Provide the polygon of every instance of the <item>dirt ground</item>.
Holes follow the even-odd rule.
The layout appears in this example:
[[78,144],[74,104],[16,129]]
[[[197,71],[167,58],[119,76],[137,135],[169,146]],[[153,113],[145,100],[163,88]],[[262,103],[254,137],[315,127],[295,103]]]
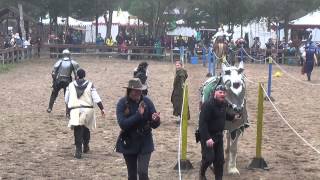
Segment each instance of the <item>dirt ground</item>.
[[[42,58],[18,64],[15,68],[8,72],[0,74],[1,84],[0,103],[0,179],[104,179],[117,180],[126,179],[126,168],[122,155],[113,151],[119,128],[116,121],[115,108],[118,99],[126,93],[124,87],[127,83],[139,61],[131,61],[115,59],[93,58],[75,58],[87,72],[87,79],[93,81],[102,99],[107,112],[105,119],[98,114],[97,127],[91,134],[91,151],[80,160],[74,158],[73,132],[67,126],[67,121],[65,117],[63,97],[61,90],[51,114],[46,113],[50,93],[51,79],[50,72],[55,60]],[[247,106],[251,126],[244,133],[240,139],[237,165],[240,171],[241,176],[224,176],[225,180],[279,180],[313,180],[320,179],[320,155],[304,143],[284,122],[273,108],[269,102],[265,101],[264,116],[262,154],[268,165],[269,170],[250,170],[246,168],[255,156],[258,81],[266,82],[268,71],[267,65],[261,64],[245,64],[245,73],[251,82],[247,81]],[[153,131],[156,150],[152,155],[150,163],[149,175],[151,180],[178,180],[178,172],[173,169],[177,161],[178,135],[178,127],[175,122],[177,117],[172,116],[172,106],[170,100],[175,69],[173,64],[169,62],[159,62],[152,60],[149,64],[149,72],[150,96],[161,113],[162,124],[159,128]],[[275,100],[275,104],[284,117],[300,135],[316,148],[320,150],[320,126],[319,115],[320,105],[319,86],[311,86],[300,73],[300,67],[294,66],[281,66],[293,76],[303,82],[295,81],[285,74],[280,77],[273,77],[272,96]],[[194,134],[198,119],[198,90],[205,77],[207,69],[199,65],[187,64],[191,116],[189,123],[188,140],[188,158],[194,166],[193,170],[182,172],[184,180],[197,180],[200,158],[200,145],[195,143]],[[320,84],[320,72],[317,67],[313,73],[311,83]],[[212,172],[208,170],[207,176],[213,179]],[[278,69],[274,67],[274,72]]]

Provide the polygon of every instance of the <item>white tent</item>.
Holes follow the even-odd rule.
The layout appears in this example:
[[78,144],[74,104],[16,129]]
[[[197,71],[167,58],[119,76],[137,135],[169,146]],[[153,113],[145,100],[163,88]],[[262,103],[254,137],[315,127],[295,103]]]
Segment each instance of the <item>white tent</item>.
[[172,36],[180,36],[180,35],[182,36],[191,37],[193,34],[195,37],[197,33],[195,29],[188,27],[177,27],[177,28],[171,31],[169,31],[168,30],[167,35]]
[[312,41],[320,41],[320,11],[314,11],[316,12],[312,12],[302,17],[292,21],[291,22],[290,24],[294,27],[295,26],[301,26],[307,28],[308,31],[311,31],[312,37]]
[[291,24],[296,25],[319,25],[320,27],[320,11],[314,11],[316,12],[312,12],[302,17],[292,21]]
[[[138,19],[135,17],[130,15],[129,12],[125,11],[113,11],[112,19],[112,23],[114,24],[127,25],[138,25]],[[106,23],[104,17],[102,16],[101,15],[98,19],[98,23],[100,24],[104,24]],[[95,23],[95,20],[91,22],[94,23]],[[140,23],[142,24],[142,22],[140,19]],[[107,18],[108,20],[108,16],[107,14]]]
[[[272,30],[268,31],[267,27],[267,23],[262,20],[263,21],[255,22],[251,22],[247,25],[242,27],[242,32],[243,38],[246,33],[248,33],[249,43],[250,48],[252,46],[254,41],[254,37],[259,37],[261,44],[261,48],[265,48],[265,42],[266,44],[269,38],[276,39],[277,36],[275,31]],[[234,29],[233,39],[236,40],[240,38],[241,38],[241,26],[235,26]],[[224,29],[228,29],[228,27],[224,25]]]
[[320,40],[320,29],[319,28],[316,28],[311,30],[312,32],[311,31],[312,37],[312,41],[316,41],[319,42]]
[[[75,19],[71,17],[69,17],[69,25],[72,26],[83,26],[92,25],[92,22],[82,21]],[[66,23],[67,18],[58,17],[57,20],[58,25],[65,25]],[[48,24],[50,23],[50,19],[48,17],[47,19],[43,19],[42,22],[44,24]]]
[[[125,25],[134,26],[138,25],[138,21],[138,20],[136,17],[132,16],[126,11],[113,11],[112,20],[111,35],[113,40],[115,41],[119,31],[119,25]],[[86,26],[86,35],[85,42],[95,42],[96,34],[95,32],[96,28],[96,23],[94,19],[91,23],[91,26]],[[106,25],[105,18],[102,16],[101,15],[98,19],[98,32],[101,33],[102,38],[106,39],[105,38],[107,29],[106,30]],[[142,21],[139,22],[141,25],[142,23]],[[108,17],[107,15],[107,19],[108,21]]]

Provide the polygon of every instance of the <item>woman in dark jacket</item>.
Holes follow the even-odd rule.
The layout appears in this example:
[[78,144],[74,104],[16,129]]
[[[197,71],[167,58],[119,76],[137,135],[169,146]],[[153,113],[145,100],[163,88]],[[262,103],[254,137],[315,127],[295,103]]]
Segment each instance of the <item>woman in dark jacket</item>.
[[141,82],[138,78],[134,78],[129,81],[126,96],[120,99],[117,105],[116,111],[118,123],[121,129],[121,131],[117,141],[116,147],[116,151],[122,153],[126,162],[128,173],[128,180],[137,180],[137,175],[139,176],[139,180],[148,180],[148,168],[151,154],[154,150],[153,138],[152,137],[152,129],[157,128],[160,124],[160,113],[156,111],[152,101],[146,96],[142,96],[142,92],[145,88]]

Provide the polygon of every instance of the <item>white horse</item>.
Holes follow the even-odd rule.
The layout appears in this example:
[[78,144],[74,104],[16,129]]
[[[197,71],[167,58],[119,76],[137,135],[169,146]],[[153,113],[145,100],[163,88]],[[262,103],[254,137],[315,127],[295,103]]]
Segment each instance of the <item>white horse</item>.
[[222,63],[222,72],[221,77],[212,77],[207,80],[200,89],[201,95],[201,101],[202,103],[209,98],[210,94],[217,84],[224,84],[226,88],[227,92],[226,99],[229,105],[227,111],[231,112],[236,114],[234,121],[226,121],[226,125],[225,125],[227,144],[226,150],[225,167],[227,174],[234,175],[240,175],[239,171],[236,166],[237,150],[238,139],[241,134],[245,128],[249,126],[247,116],[245,94],[245,84],[243,72],[244,71],[243,62],[240,62],[239,67],[232,66],[228,66]]
[[236,166],[237,151],[238,139],[241,134],[245,128],[249,126],[248,123],[248,119],[246,107],[245,92],[246,87],[245,84],[243,72],[244,71],[243,62],[241,61],[238,67],[222,65],[222,83],[226,85],[227,93],[226,100],[230,106],[229,111],[233,111],[237,115],[233,121],[226,121],[225,130],[227,131],[226,136],[227,141],[226,154],[226,170],[227,174],[236,175],[240,175],[239,171]]

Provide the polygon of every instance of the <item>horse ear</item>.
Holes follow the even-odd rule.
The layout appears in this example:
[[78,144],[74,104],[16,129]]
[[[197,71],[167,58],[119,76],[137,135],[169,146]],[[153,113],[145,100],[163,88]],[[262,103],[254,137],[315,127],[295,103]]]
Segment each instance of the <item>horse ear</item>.
[[243,61],[240,61],[239,66],[238,64],[238,69],[244,69],[244,66]]
[[241,74],[244,70],[245,69],[239,68],[238,70],[238,74]]
[[224,72],[226,70],[227,66],[223,63],[222,64],[222,71]]
[[239,64],[238,69],[238,74],[240,74],[244,71],[244,67],[243,62],[242,60]]

